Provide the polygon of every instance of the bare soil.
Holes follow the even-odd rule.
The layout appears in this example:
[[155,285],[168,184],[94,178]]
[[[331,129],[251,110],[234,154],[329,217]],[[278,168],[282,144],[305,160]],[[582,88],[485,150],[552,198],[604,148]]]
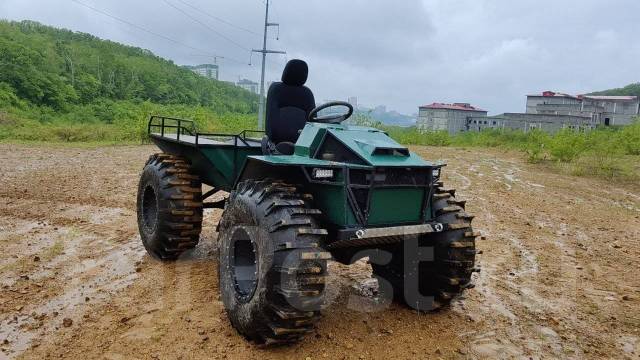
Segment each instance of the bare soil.
[[289,347],[261,348],[246,342],[230,325],[218,295],[215,226],[221,211],[207,211],[200,245],[175,263],[161,263],[146,256],[137,233],[135,199],[138,177],[147,157],[157,149],[151,146],[80,148],[10,145],[0,146],[0,358],[145,359],[216,358],[366,359],[373,358],[640,358],[640,184],[619,185],[602,180],[563,175],[525,162],[518,154],[488,149],[414,148],[427,159],[446,159],[445,185],[458,189],[459,196],[468,199],[468,212],[475,214],[474,227],[483,233],[478,263],[482,271],[473,278],[476,286],[444,311],[422,315],[396,304],[378,309],[368,266],[364,261],[349,267],[331,263],[330,290],[334,299],[314,333],[303,342]]

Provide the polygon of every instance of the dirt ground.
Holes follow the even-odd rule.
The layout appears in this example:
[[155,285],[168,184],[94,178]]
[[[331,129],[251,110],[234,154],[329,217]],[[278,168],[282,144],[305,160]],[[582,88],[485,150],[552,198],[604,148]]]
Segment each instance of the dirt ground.
[[331,263],[329,287],[335,299],[316,329],[304,342],[286,348],[260,348],[246,342],[231,328],[218,295],[215,225],[221,211],[207,211],[200,246],[175,263],[165,264],[150,259],[142,248],[136,227],[135,196],[138,177],[148,155],[157,150],[153,146],[86,148],[0,145],[0,358],[52,358],[157,359],[218,358],[364,359],[375,358],[607,358],[640,359],[640,185],[614,185],[602,180],[561,175],[524,161],[519,154],[482,149],[414,148],[427,159],[445,159],[450,165],[443,170],[446,185],[457,189],[460,197],[468,199],[467,211],[476,215],[474,227],[483,234],[478,262],[482,271],[474,276],[475,287],[445,311],[422,315],[396,304],[384,309],[372,309],[370,270],[363,261],[349,267]]

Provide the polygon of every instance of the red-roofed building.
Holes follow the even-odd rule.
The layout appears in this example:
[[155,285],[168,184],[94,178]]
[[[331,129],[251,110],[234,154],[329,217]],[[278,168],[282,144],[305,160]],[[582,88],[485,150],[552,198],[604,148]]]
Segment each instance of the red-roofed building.
[[472,106],[468,103],[455,103],[451,104],[441,103],[432,103],[432,104],[421,106],[421,108],[436,109],[447,109],[451,110],[470,111],[475,111],[486,112],[485,110]]
[[471,105],[468,103],[455,103],[451,104],[443,103],[433,103],[428,105],[420,106],[416,125],[420,131],[447,131],[451,134],[453,134],[467,130],[468,118],[473,117],[487,117],[487,111]]

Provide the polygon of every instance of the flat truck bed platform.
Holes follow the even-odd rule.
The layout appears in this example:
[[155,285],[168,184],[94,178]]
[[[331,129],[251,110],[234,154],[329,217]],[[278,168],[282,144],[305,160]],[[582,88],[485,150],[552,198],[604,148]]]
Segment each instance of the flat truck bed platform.
[[[165,152],[183,157],[189,161],[193,169],[201,178],[203,183],[223,191],[230,191],[233,187],[239,173],[242,169],[247,157],[253,155],[262,155],[261,143],[257,136],[261,136],[263,132],[255,130],[245,130],[238,134],[204,133],[197,132],[194,121],[158,116],[152,116],[149,121],[147,129],[149,137],[157,146]],[[248,133],[255,137],[247,137]]]

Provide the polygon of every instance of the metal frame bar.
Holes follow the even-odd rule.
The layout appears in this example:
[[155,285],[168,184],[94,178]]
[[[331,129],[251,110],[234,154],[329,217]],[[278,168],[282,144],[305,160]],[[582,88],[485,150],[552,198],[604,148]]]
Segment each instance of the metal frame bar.
[[[388,184],[375,182],[375,174],[383,170],[393,169],[393,167],[372,167],[365,169],[358,168],[354,169],[346,165],[333,167],[330,166],[326,167],[319,166],[319,168],[330,168],[339,169],[342,173],[343,177],[343,181],[321,181],[313,179],[309,173],[309,169],[317,167],[305,165],[300,167],[308,183],[332,186],[344,186],[346,198],[346,205],[350,207],[359,225],[363,227],[369,226],[368,217],[368,212],[370,207],[374,189],[405,188],[424,189],[421,201],[421,211],[419,220],[403,223],[403,225],[410,225],[423,223],[431,219],[431,214],[427,214],[427,205],[434,192],[434,187],[438,179],[434,179],[432,173],[433,169],[441,168],[445,165],[436,165],[425,170],[428,171],[426,181],[422,184]],[[367,184],[355,184],[351,182],[351,173],[353,170],[367,172],[371,177]],[[366,208],[361,208],[354,193],[353,189],[368,189]],[[424,170],[424,168],[415,168],[417,169]]]
[[[205,133],[197,132],[196,129],[195,122],[191,120],[161,116],[157,115],[152,115],[149,120],[147,128],[148,135],[152,136],[152,129],[160,129],[160,137],[165,138],[166,133],[166,129],[176,129],[176,139],[167,139],[170,140],[185,143],[185,141],[181,141],[180,137],[186,134],[195,137],[195,146],[197,147],[210,145],[212,144],[200,144],[200,138],[202,137],[206,139],[208,137],[224,137],[233,139],[233,144],[229,144],[225,146],[233,146],[237,149],[239,141],[247,147],[252,147],[247,140],[247,133],[265,133],[265,131],[259,130],[244,130],[237,134],[219,133]],[[173,124],[167,124],[167,120],[175,123]],[[224,146],[226,145],[215,145],[214,146]]]
[[202,200],[204,200],[215,194],[221,190],[218,188],[213,188],[207,192],[206,193],[202,195]]
[[[375,182],[375,174],[381,170],[393,169],[393,167],[375,167],[364,171],[372,176],[368,184],[355,184],[351,183],[350,173],[351,169],[345,169],[346,173],[345,185],[347,190],[347,197],[357,219],[361,226],[369,226],[368,218],[369,214],[368,212],[371,205],[373,190],[381,188],[409,188],[424,189],[423,196],[421,203],[421,208],[420,221],[410,223],[420,223],[429,220],[428,214],[426,212],[426,206],[433,193],[433,187],[435,183],[432,173],[433,169],[442,166],[436,166],[428,168],[427,178],[425,184],[388,184]],[[370,189],[367,195],[366,208],[361,209],[356,199],[353,189]],[[352,169],[354,170],[361,170],[359,169]]]
[[217,201],[207,203],[203,203],[203,209],[209,209],[213,208],[224,209],[225,202],[227,201],[227,198],[222,199]]

